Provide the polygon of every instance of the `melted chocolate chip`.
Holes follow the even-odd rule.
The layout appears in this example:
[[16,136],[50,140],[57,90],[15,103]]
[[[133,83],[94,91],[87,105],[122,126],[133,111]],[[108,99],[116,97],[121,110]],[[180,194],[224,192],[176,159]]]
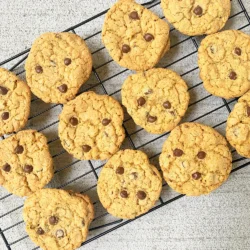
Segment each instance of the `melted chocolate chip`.
[[45,233],[43,229],[40,227],[39,227],[36,232],[38,235],[43,235]]
[[181,157],[183,155],[183,151],[180,149],[176,148],[175,150],[174,148],[173,155],[177,157]]
[[64,236],[64,231],[60,229],[56,231],[56,237],[59,238],[63,238]]
[[1,168],[6,172],[10,172],[11,168],[11,166],[7,163]]
[[43,68],[39,65],[35,67],[35,69],[36,73],[40,74],[43,73]]
[[139,20],[140,19],[138,13],[139,12],[134,11],[130,13],[129,16],[131,19],[135,20]]
[[22,154],[24,150],[23,146],[19,145],[15,148],[15,153],[18,154]]
[[52,225],[56,225],[57,224],[59,220],[58,217],[54,216],[51,216],[49,219],[49,223]]
[[250,107],[248,105],[247,110],[247,116],[250,117]]
[[206,153],[204,151],[200,151],[199,153],[198,151],[197,157],[200,159],[204,159],[206,157]]
[[240,48],[236,47],[234,51],[235,54],[239,56],[240,56],[242,52]]
[[120,192],[120,196],[123,198],[127,198],[128,196],[128,195],[127,191],[124,190]]
[[122,167],[118,167],[116,170],[116,174],[122,175],[124,172],[124,168]]
[[64,60],[64,64],[67,66],[71,64],[71,62],[72,62],[70,58],[65,58]]
[[137,194],[137,198],[141,200],[144,200],[146,197],[146,193],[143,191],[138,191]]
[[2,95],[6,95],[8,93],[8,89],[2,86],[0,86],[0,94]]
[[125,53],[129,53],[131,50],[130,46],[125,44],[122,46],[122,52]]
[[233,71],[232,70],[229,74],[229,78],[232,80],[236,80],[237,78],[237,74]]
[[68,89],[67,85],[65,84],[64,84],[60,86],[59,85],[58,90],[62,93],[66,93]]
[[153,93],[153,91],[154,90],[150,89],[146,92],[145,91],[145,95],[148,95]]
[[201,16],[203,13],[203,9],[198,5],[199,6],[195,7],[194,11],[193,9],[194,14],[199,15],[197,16]]
[[147,121],[151,123],[154,123],[157,119],[157,117],[155,116],[150,116],[150,114],[147,118]]
[[27,173],[31,173],[33,170],[33,166],[31,165],[25,165],[24,168],[24,172]]
[[74,117],[71,117],[69,121],[71,125],[75,126],[78,125],[78,119]]
[[9,119],[9,112],[3,112],[1,116],[2,120],[6,120]]
[[83,145],[82,148],[84,152],[89,152],[91,149],[92,148],[88,145]]
[[163,104],[163,107],[166,109],[170,109],[171,107],[171,103],[169,101],[165,101]]
[[102,120],[102,125],[107,126],[111,121],[112,120],[106,118]]
[[137,100],[138,106],[143,106],[146,102],[145,98],[141,97]]
[[196,172],[192,174],[192,178],[195,180],[197,180],[201,178],[201,173],[197,172]]

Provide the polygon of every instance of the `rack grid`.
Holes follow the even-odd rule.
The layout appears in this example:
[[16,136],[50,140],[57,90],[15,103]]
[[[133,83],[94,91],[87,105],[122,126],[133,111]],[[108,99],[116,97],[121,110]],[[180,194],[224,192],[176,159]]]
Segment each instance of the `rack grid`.
[[[87,193],[92,198],[96,212],[96,216],[90,230],[89,238],[82,245],[86,244],[133,221],[114,218],[105,211],[101,205],[96,194],[96,184],[100,170],[105,163],[100,161],[83,161],[72,159],[62,147],[56,133],[58,121],[57,117],[63,106],[59,104],[46,104],[40,101],[37,97],[33,96],[28,126],[42,132],[49,138],[48,142],[55,165],[55,177],[49,187],[72,189],[78,192]],[[227,100],[215,97],[205,91],[199,78],[199,72],[197,64],[197,52],[201,38],[184,36],[171,27],[171,49],[157,66],[176,70],[188,83],[191,96],[188,114],[184,117],[184,121],[193,122],[197,121],[206,123],[224,133],[226,119],[237,99]],[[105,48],[100,41],[101,27],[95,27],[96,20],[104,17],[108,9],[84,21],[65,30],[65,32],[72,32],[83,37],[91,49],[94,62],[91,79],[82,87],[79,93],[91,90],[112,96],[120,100],[120,92],[123,80],[132,72],[126,69],[122,69],[113,62]],[[39,249],[29,239],[24,229],[24,223],[21,217],[21,210],[23,206],[23,199],[15,197],[4,190],[0,190],[0,233],[7,250],[20,249],[24,246],[28,249]],[[147,134],[143,129],[136,126],[126,113],[123,126],[126,133],[124,148],[140,149],[144,151],[150,156],[150,160],[157,166],[162,144],[170,133],[156,136]],[[228,23],[225,29],[237,29],[250,33],[250,18],[242,0],[231,0],[233,9]],[[24,63],[31,49],[27,49],[0,63],[0,65],[14,72],[22,78],[25,74]],[[162,194],[158,202],[147,214],[183,197],[168,188],[164,181]],[[233,160],[233,173],[250,165],[250,160],[240,156],[232,148]],[[154,0],[142,4],[161,16],[160,1]],[[146,215],[140,215],[137,219]],[[3,136],[2,141],[7,137]],[[89,36],[84,34],[89,32]]]

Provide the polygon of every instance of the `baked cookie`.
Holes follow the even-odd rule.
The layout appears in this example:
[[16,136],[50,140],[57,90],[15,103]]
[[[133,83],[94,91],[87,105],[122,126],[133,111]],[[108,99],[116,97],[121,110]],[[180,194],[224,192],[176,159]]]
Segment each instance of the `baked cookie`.
[[26,131],[21,131],[14,135],[0,142],[0,185],[2,186],[12,193],[19,196],[27,196],[44,187],[53,178],[53,163],[47,144],[47,140],[44,135],[34,130],[24,130]]
[[198,54],[198,62],[200,70],[200,76],[207,91],[214,95],[228,99],[241,96],[250,88],[250,80],[249,76],[250,68],[250,36],[247,35],[240,31],[234,30],[227,30],[222,32],[207,36],[201,43]]
[[74,98],[82,84],[84,84],[88,79],[92,70],[92,59],[90,51],[82,38],[75,34],[71,33],[45,33],[38,38],[34,43],[32,47],[25,65],[27,82],[31,89],[31,91],[45,102],[50,103],[65,103]]
[[1,115],[0,120],[0,136],[14,132],[16,132],[25,126],[27,122],[30,111],[30,105],[31,95],[30,90],[27,84],[19,79],[16,75],[0,67],[0,111]]
[[99,198],[102,204],[107,211],[114,216],[125,219],[132,219],[140,215],[145,213],[154,206],[155,202],[159,199],[162,187],[162,179],[157,169],[152,165],[150,163],[146,154],[141,151],[129,150],[124,150],[117,153],[108,161],[101,171],[97,186],[97,190]]
[[178,30],[182,33],[191,36],[210,34],[214,33],[222,29],[227,21],[230,15],[231,5],[230,0],[173,0],[162,0],[161,3],[166,19]]
[[137,125],[141,126],[150,133],[159,134],[170,131],[178,124],[188,108],[189,98],[188,87],[184,81],[178,74],[170,70],[157,68],[159,69],[152,69],[148,71],[135,74],[128,77],[125,82],[122,88],[122,102]]
[[63,190],[51,189],[43,189],[28,197],[24,204],[23,215],[26,226],[26,230],[32,241],[45,250],[72,250],[77,248],[86,240],[89,226],[94,217],[94,209],[92,203],[87,195],[83,195]]
[[212,128],[198,123],[184,123],[174,129],[164,144],[162,152],[160,156],[160,165],[165,179],[169,186],[178,192],[190,196],[197,196],[205,194],[208,194],[220,186],[227,180],[232,168],[232,157],[225,138]]
[[134,2],[134,0],[119,0],[107,13],[103,27],[102,35],[102,39],[112,58],[120,65],[129,69],[139,71],[147,70],[154,67],[162,57],[170,48],[169,29],[168,24],[157,16],[152,12],[141,5]]
[[92,92],[85,92],[65,105],[59,119],[59,135],[62,145],[67,152],[73,155],[76,159],[87,160],[93,159],[96,160],[102,160],[110,158],[115,153],[118,151],[125,137],[125,133],[122,125],[124,116],[122,108],[118,102],[112,97],[105,95],[99,95]]
[[239,154],[245,157],[250,158],[250,91],[249,91],[241,97],[230,114],[227,121],[226,134],[227,139],[229,142],[236,150]]

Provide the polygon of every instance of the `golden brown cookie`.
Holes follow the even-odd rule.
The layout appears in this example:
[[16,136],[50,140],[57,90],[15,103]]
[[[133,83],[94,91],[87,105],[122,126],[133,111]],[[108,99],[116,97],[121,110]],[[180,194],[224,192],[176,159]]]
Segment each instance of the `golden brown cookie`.
[[250,37],[242,32],[237,30],[228,30],[208,36],[202,40],[198,55],[198,62],[200,70],[200,76],[207,91],[214,95],[228,99],[235,97],[239,97],[249,90],[250,86],[249,71],[250,73]]
[[94,209],[91,201],[88,196],[62,190],[52,189],[43,189],[28,197],[28,198],[25,202],[23,211],[23,215],[26,226],[26,230],[32,241],[45,250],[73,250],[79,247],[87,238],[89,226],[94,217]]
[[53,163],[47,144],[47,140],[44,135],[34,130],[24,130],[0,142],[0,185],[2,186],[12,193],[19,196],[27,196],[42,188],[49,183],[53,176]]
[[137,125],[142,127],[150,133],[159,134],[170,131],[178,124],[188,108],[189,98],[188,88],[185,82],[178,74],[171,70],[157,68],[159,69],[152,69],[145,72],[135,74],[128,77],[124,83],[122,89],[122,102]]
[[98,195],[101,202],[104,207],[112,215],[120,218],[129,219],[135,218],[135,217],[145,213],[154,206],[155,202],[159,199],[162,187],[162,179],[157,169],[152,165],[150,163],[146,154],[141,151],[128,150],[120,151],[113,156],[106,164],[101,171],[98,182],[97,189]]
[[30,111],[30,103],[31,95],[30,90],[27,84],[19,79],[16,75],[0,67],[0,128],[0,136],[14,132],[16,132],[25,126],[27,122]]
[[107,13],[103,27],[102,34],[102,39],[112,58],[120,65],[132,70],[141,71],[153,68],[162,57],[166,53],[170,46],[169,33],[169,28],[168,24],[157,16],[152,12],[141,5],[134,2],[134,0],[119,0]]
[[198,123],[184,123],[174,129],[164,144],[162,152],[160,156],[160,165],[165,179],[169,186],[178,192],[190,196],[196,196],[206,194],[208,194],[219,187],[227,180],[232,168],[232,157],[225,138],[212,128]]
[[236,150],[239,154],[245,157],[250,158],[250,91],[249,91],[241,97],[238,101],[238,102],[234,107],[228,118],[227,123],[226,132],[226,136],[229,142]]
[[47,103],[65,103],[74,98],[82,84],[84,84],[88,79],[92,70],[92,59],[90,51],[82,38],[75,34],[71,33],[45,33],[35,40],[25,65],[27,81],[33,93]]
[[60,116],[59,127],[59,135],[62,145],[68,153],[72,154],[75,158],[85,160],[96,159],[104,160],[109,158],[118,151],[125,137],[125,133],[122,125],[124,116],[122,108],[118,102],[112,97],[105,95],[99,95],[92,92],[85,92],[65,105]]
[[178,30],[182,33],[191,36],[210,34],[214,33],[222,29],[227,21],[230,15],[231,5],[230,0],[162,0],[161,3],[166,19]]

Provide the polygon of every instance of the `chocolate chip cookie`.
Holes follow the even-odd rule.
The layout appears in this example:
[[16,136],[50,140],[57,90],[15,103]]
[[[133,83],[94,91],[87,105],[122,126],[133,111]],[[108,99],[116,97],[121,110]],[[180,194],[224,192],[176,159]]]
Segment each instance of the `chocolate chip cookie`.
[[91,201],[88,196],[62,190],[52,189],[43,189],[28,197],[24,204],[23,215],[26,226],[26,230],[32,241],[45,250],[72,250],[77,248],[86,240],[89,226],[94,217],[94,209]]
[[115,153],[118,151],[125,137],[125,133],[122,124],[124,116],[122,108],[118,102],[112,97],[105,95],[99,95],[92,92],[85,92],[65,105],[59,119],[59,135],[62,145],[65,149],[68,152],[78,159],[87,160],[93,159],[98,160],[98,159],[102,160],[110,158]]
[[145,213],[154,206],[155,203],[159,198],[162,187],[162,179],[157,169],[152,165],[150,163],[146,154],[141,151],[128,150],[120,151],[113,156],[106,164],[101,171],[98,182],[97,189],[98,195],[101,202],[104,207],[111,214],[116,217],[127,219],[131,219]]
[[2,186],[12,193],[19,196],[27,196],[44,187],[53,178],[53,163],[47,144],[47,140],[44,135],[33,130],[24,130],[0,142],[0,185]]
[[240,31],[234,30],[227,30],[222,32],[207,36],[201,43],[198,54],[198,62],[200,70],[200,76],[207,91],[214,95],[228,99],[235,97],[239,97],[249,90],[250,86],[249,71],[250,73],[250,36],[247,35]]
[[222,29],[227,21],[230,15],[231,5],[230,0],[191,0],[187,1],[183,0],[162,0],[161,5],[165,15],[166,19],[178,30],[182,33],[191,36],[201,35],[214,33]]
[[19,79],[16,75],[11,72],[7,71],[6,69],[0,68],[0,128],[0,136],[14,132],[16,132],[25,126],[27,122],[30,111],[30,103],[31,95],[30,90],[27,84]]
[[27,81],[33,93],[47,103],[65,103],[74,98],[82,84],[84,84],[88,79],[91,73],[92,67],[92,59],[90,51],[82,38],[75,34],[71,33],[45,33],[36,40],[33,45],[25,65]]
[[249,91],[241,97],[238,101],[238,102],[234,107],[228,118],[227,123],[226,132],[226,136],[229,142],[236,150],[239,154],[245,157],[250,158],[250,91]]
[[119,0],[107,13],[102,33],[102,39],[112,58],[120,65],[129,69],[139,71],[147,70],[154,67],[162,57],[170,48],[169,29],[168,24],[149,10],[138,4],[133,0]]
[[178,74],[171,70],[157,68],[159,69],[153,69],[132,75],[127,78],[122,88],[122,102],[137,125],[141,126],[148,132],[156,134],[161,134],[169,131],[176,127],[187,110],[189,102],[189,97],[188,88],[185,82]]
[[184,123],[174,129],[164,144],[162,152],[160,156],[160,165],[165,179],[169,186],[178,192],[190,196],[197,196],[205,194],[208,194],[219,187],[227,180],[232,168],[232,157],[225,138],[212,128],[198,123]]

